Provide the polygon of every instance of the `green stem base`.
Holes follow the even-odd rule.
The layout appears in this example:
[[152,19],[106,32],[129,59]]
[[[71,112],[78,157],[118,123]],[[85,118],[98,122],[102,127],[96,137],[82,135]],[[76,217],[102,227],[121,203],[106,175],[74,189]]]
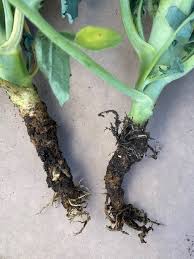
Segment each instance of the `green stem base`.
[[150,105],[140,102],[132,102],[130,114],[129,112],[128,117],[137,125],[143,126],[149,119],[153,114],[153,110],[154,106],[150,104]]

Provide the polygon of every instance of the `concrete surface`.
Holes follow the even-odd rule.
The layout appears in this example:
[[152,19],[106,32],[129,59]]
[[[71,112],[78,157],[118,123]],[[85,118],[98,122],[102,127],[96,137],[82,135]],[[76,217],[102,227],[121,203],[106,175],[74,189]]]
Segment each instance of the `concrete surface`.
[[[194,93],[193,72],[186,77],[172,84],[165,90],[160,99],[149,127],[153,137],[158,139],[162,147],[162,151],[157,161],[148,158],[133,168],[130,176],[125,179],[126,199],[147,211],[151,217],[163,222],[165,226],[156,228],[147,238],[148,244],[141,245],[135,232],[130,229],[130,236],[107,231],[105,227],[104,206],[104,185],[103,178],[110,155],[115,148],[115,141],[109,132],[103,131],[113,117],[109,116],[105,119],[100,118],[96,115],[103,110],[115,108],[123,116],[130,106],[130,102],[128,98],[121,95],[91,74],[76,62],[72,60],[71,100],[61,109],[58,105],[43,77],[39,75],[36,80],[43,99],[47,102],[50,114],[57,120],[59,127],[58,133],[61,147],[69,162],[76,180],[84,178],[84,183],[93,191],[88,208],[93,218],[83,234],[75,237],[73,233],[81,226],[70,224],[65,217],[63,207],[48,208],[40,215],[35,215],[52,197],[52,191],[48,190],[42,165],[27,135],[25,126],[16,109],[12,106],[4,93],[0,92],[0,193],[0,259],[69,259],[73,258],[104,259],[185,259],[194,258],[194,254],[190,256],[188,250],[191,245],[187,238],[194,240],[194,175],[193,171],[194,135]],[[113,27],[123,32],[122,24],[120,20],[117,0],[83,0],[80,6],[80,18],[73,27],[73,31],[88,23]],[[123,44],[115,50],[110,50],[93,55],[98,61],[121,78],[124,82],[134,82],[137,72],[137,61],[134,53],[126,39]],[[61,31],[69,26],[58,16],[59,1],[51,1],[51,6],[47,14],[48,20]]]

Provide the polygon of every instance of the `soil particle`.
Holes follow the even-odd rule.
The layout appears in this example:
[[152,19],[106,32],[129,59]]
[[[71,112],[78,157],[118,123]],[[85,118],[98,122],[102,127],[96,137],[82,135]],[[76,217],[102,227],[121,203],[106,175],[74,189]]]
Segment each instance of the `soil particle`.
[[[152,225],[158,223],[149,219],[144,211],[134,207],[132,204],[126,204],[124,200],[124,191],[122,187],[123,180],[126,173],[128,172],[132,165],[142,160],[150,147],[148,143],[150,137],[148,132],[146,130],[146,125],[144,126],[135,125],[131,119],[126,116],[123,122],[122,128],[120,132],[119,131],[120,126],[121,122],[117,113],[113,110],[109,110],[98,115],[103,116],[108,113],[112,112],[115,116],[115,125],[111,124],[110,129],[113,134],[116,138],[117,142],[117,148],[109,162],[104,180],[105,180],[105,185],[107,192],[106,197],[105,208],[105,212],[107,217],[110,221],[111,225],[107,227],[111,230],[120,231],[126,233],[122,228],[126,225],[140,232],[138,235],[142,243],[145,243],[145,238],[148,232],[153,229]],[[154,157],[156,160],[156,152]]]
[[190,257],[193,258],[194,258],[194,236],[192,235],[186,235],[187,239],[186,237],[186,240],[188,244],[188,248],[187,249]]

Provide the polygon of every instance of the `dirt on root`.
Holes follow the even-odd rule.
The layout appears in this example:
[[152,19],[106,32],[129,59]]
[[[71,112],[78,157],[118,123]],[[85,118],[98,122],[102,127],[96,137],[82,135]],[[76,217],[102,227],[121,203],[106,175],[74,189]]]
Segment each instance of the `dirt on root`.
[[73,179],[70,168],[65,160],[59,147],[57,136],[57,126],[55,121],[48,114],[46,105],[40,101],[33,109],[23,116],[31,141],[34,145],[37,151],[38,155],[42,161],[44,166],[44,169],[47,175],[47,181],[48,187],[53,189],[56,198],[60,200],[63,206],[67,211],[67,215],[70,220],[73,220],[77,218],[83,218],[83,226],[84,228],[90,218],[89,214],[85,210],[89,193],[87,189],[82,186],[81,184],[76,186],[73,181]]
[[[104,180],[107,193],[106,195],[105,210],[106,215],[111,224],[107,227],[111,230],[116,231],[120,231],[126,233],[122,228],[126,225],[140,232],[138,235],[142,243],[145,243],[145,238],[148,232],[153,229],[153,224],[159,225],[159,223],[149,219],[144,211],[134,207],[132,204],[126,204],[124,200],[124,191],[122,187],[123,180],[126,173],[128,173],[132,165],[142,160],[146,154],[149,148],[153,153],[153,158],[157,158],[157,152],[150,146],[148,142],[150,138],[149,134],[146,130],[146,125],[142,127],[137,125],[133,123],[133,121],[126,116],[123,122],[120,120],[117,112],[113,110],[109,110],[99,114],[99,116],[105,117],[103,116],[108,113],[113,113],[115,116],[115,124],[111,123],[110,130],[116,138],[117,142],[117,148],[114,154],[109,162]],[[120,131],[121,122],[122,123],[122,127]]]

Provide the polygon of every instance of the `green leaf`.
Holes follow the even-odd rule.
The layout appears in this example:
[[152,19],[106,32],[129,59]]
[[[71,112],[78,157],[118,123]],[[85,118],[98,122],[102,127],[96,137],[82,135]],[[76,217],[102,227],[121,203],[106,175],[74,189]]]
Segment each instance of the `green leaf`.
[[[187,69],[187,64],[185,67],[185,62],[187,62],[192,56],[194,52],[193,35],[194,12],[192,10],[191,2],[184,2],[186,5],[188,13],[187,15],[179,8],[175,6],[168,7],[165,11],[164,15],[165,19],[165,24],[170,28],[164,27],[166,28],[165,33],[168,32],[171,34],[171,40],[169,36],[165,44],[164,42],[155,63],[153,61],[152,67],[152,71],[150,71],[147,82],[152,82],[157,81],[162,79],[166,81],[170,82],[180,77],[185,74]],[[159,22],[157,25],[158,29],[160,25]],[[161,15],[161,9],[160,11],[158,15]],[[159,40],[157,44],[160,44]]]
[[8,40],[11,34],[13,27],[13,15],[10,3],[9,4],[8,0],[2,0],[4,10],[5,22],[5,28],[6,36],[6,40]]
[[122,39],[121,35],[119,34],[115,31],[111,29],[102,27],[92,26],[87,26],[83,28],[76,34],[75,41],[76,43],[82,47],[91,50],[96,50],[94,51],[102,50],[108,48],[114,47],[120,43],[121,43]]
[[142,21],[144,13],[145,13],[144,10],[144,0],[134,0],[136,1],[132,1],[130,2],[131,12],[133,17],[134,23],[139,34],[142,39],[144,39],[144,34],[143,21]]
[[[149,76],[149,78],[160,77],[165,77],[174,75],[176,78],[177,74],[184,73],[184,62],[193,55],[194,51],[194,45],[192,41],[192,34],[193,30],[191,21],[189,22],[183,26],[181,30],[177,33],[176,37],[172,43],[169,47],[160,58],[156,65],[152,71]],[[173,25],[176,30],[179,25],[184,21],[179,17],[183,17],[179,11],[179,15],[177,15],[177,20],[174,20],[174,23],[172,22]],[[173,20],[171,16],[171,21]]]
[[62,17],[67,17],[69,22],[69,23],[73,23],[73,22],[78,16],[78,7],[80,0],[61,0],[61,13]]
[[60,105],[62,106],[69,98],[69,86],[70,70],[69,55],[68,55],[62,50],[54,44],[42,34],[38,32],[38,34],[35,41],[35,47],[37,59],[37,62],[41,71],[49,81],[51,88],[54,94],[58,100]]
[[176,30],[186,18],[187,17],[180,9],[175,6],[171,6],[168,10],[166,17],[167,20],[169,24],[172,28],[174,30]]
[[33,71],[35,60],[34,49],[33,45],[34,47],[34,38],[28,31],[24,31],[22,37],[21,44],[25,58],[26,62],[26,66],[29,72],[32,71]]

